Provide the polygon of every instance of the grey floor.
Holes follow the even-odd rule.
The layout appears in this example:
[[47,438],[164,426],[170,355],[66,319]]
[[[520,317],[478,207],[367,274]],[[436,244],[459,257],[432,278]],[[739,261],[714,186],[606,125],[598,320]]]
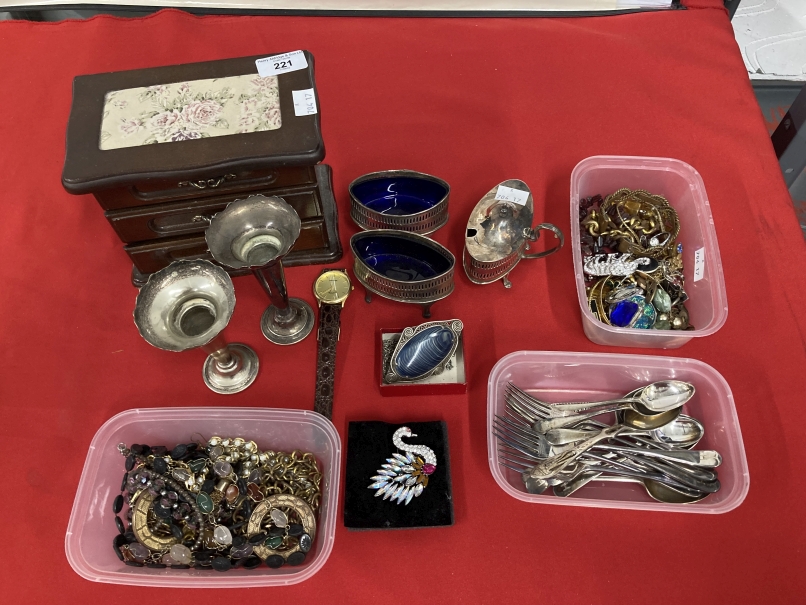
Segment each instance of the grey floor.
[[[753,87],[770,135],[774,131],[789,108],[799,91],[800,83],[786,82],[753,81]],[[792,199],[794,209],[806,239],[806,169],[789,188]]]

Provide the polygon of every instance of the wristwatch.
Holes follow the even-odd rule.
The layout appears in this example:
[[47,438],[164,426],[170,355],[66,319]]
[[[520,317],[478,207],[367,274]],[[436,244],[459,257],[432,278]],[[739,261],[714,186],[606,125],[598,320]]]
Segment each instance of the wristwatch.
[[329,419],[332,415],[335,373],[336,349],[340,331],[340,313],[352,287],[347,271],[342,269],[324,270],[315,281],[313,290],[319,306],[319,319],[316,379],[314,410]]

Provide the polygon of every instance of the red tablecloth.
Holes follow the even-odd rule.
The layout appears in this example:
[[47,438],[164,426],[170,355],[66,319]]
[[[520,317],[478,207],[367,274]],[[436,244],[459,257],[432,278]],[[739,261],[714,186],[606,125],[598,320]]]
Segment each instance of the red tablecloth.
[[[806,248],[724,10],[716,0],[686,11],[582,19],[405,19],[194,17],[172,10],[139,20],[104,18],[56,24],[0,22],[0,204],[0,306],[3,493],[0,518],[3,558],[0,574],[4,603],[174,603],[192,600],[283,603],[478,602],[638,603],[680,601],[695,603],[802,602],[805,593],[803,395],[806,390]],[[257,54],[300,48],[314,53],[328,163],[333,166],[343,244],[356,229],[348,217],[347,183],[362,173],[389,168],[411,168],[438,175],[451,183],[451,222],[435,238],[459,254],[468,211],[492,185],[512,176],[525,180],[535,193],[537,219],[551,221],[568,233],[569,172],[580,159],[597,154],[664,156],[686,160],[702,174],[712,206],[724,264],[730,310],[727,324],[717,333],[668,354],[704,360],[722,373],[733,388],[749,461],[752,488],[742,507],[722,516],[617,511],[525,504],[506,496],[492,480],[486,456],[486,379],[497,358],[519,349],[616,352],[590,343],[582,333],[569,249],[516,271],[514,288],[472,286],[459,269],[455,294],[434,307],[438,318],[459,317],[465,322],[471,387],[467,396],[382,399],[370,377],[378,328],[420,323],[419,309],[378,299],[368,306],[357,291],[344,310],[333,421],[343,437],[348,420],[446,420],[449,428],[456,523],[451,529],[350,533],[339,524],[333,553],[324,568],[306,583],[279,589],[198,593],[96,584],[76,576],[64,557],[64,532],[89,442],[103,421],[127,408],[171,405],[312,407],[316,342],[311,338],[291,349],[272,346],[257,331],[266,298],[252,278],[236,279],[238,303],[228,336],[253,346],[261,357],[262,373],[249,391],[225,399],[207,390],[201,380],[202,351],[170,354],[146,345],[133,326],[130,263],[93,197],[70,197],[60,186],[65,130],[74,75]],[[310,287],[319,267],[289,269],[289,291],[313,301]]]

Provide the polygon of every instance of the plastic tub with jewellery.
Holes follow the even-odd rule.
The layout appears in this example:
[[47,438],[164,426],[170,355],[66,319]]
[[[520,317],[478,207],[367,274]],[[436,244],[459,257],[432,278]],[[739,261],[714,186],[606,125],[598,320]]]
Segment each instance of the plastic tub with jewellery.
[[[704,184],[699,174],[693,167],[677,159],[621,156],[594,156],[581,161],[574,169],[571,176],[570,195],[572,251],[576,284],[584,332],[589,339],[597,344],[630,347],[677,348],[694,338],[711,335],[723,326],[727,317],[727,299],[721,261],[714,224]],[[604,197],[622,188],[641,189],[665,197],[680,219],[680,232],[677,240],[683,247],[683,263],[686,293],[690,296],[686,304],[694,330],[663,330],[619,327],[600,322],[590,309],[585,286],[580,241],[579,204],[581,199],[597,195]]]
[[[190,408],[129,409],[111,418],[96,433],[91,443],[76,495],[65,539],[67,560],[77,573],[88,580],[117,584],[188,588],[236,588],[285,586],[305,581],[318,572],[328,559],[334,544],[341,460],[341,442],[333,424],[318,413],[301,410],[250,408]],[[238,568],[222,573],[207,570],[136,567],[126,565],[115,556],[112,541],[117,533],[111,501],[120,491],[121,478],[124,472],[124,459],[116,448],[119,443],[131,444],[138,443],[172,445],[188,442],[194,433],[206,437],[220,435],[254,440],[261,450],[286,451],[301,450],[315,455],[322,473],[321,500],[314,543],[303,564],[272,569],[265,565],[249,570]]]

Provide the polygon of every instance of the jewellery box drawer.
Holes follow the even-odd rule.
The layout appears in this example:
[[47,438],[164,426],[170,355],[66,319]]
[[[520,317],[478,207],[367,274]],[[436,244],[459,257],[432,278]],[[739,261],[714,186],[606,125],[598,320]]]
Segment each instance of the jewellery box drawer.
[[141,181],[125,187],[97,191],[93,194],[104,210],[111,210],[143,206],[187,199],[205,198],[230,193],[240,193],[257,189],[298,186],[317,182],[313,166],[298,166],[294,167],[234,171],[214,174],[201,178],[177,180],[157,179]]
[[[156,240],[149,242],[128,245],[124,247],[140,274],[149,274],[168,266],[172,261],[203,259],[213,261],[208,249],[204,236],[187,236]],[[303,222],[299,238],[283,261],[284,266],[304,265],[319,262],[328,262],[327,255],[331,253],[332,243],[328,241],[324,220],[311,220]],[[249,271],[229,271],[233,274],[245,274]],[[342,250],[338,247],[339,256]],[[337,255],[331,260],[337,260]]]
[[246,192],[195,200],[105,212],[105,215],[123,242],[130,243],[203,232],[214,215],[223,210],[233,201],[257,194],[280,196],[297,212],[301,220],[321,218],[323,213],[320,195],[316,187],[276,190],[251,190]]

